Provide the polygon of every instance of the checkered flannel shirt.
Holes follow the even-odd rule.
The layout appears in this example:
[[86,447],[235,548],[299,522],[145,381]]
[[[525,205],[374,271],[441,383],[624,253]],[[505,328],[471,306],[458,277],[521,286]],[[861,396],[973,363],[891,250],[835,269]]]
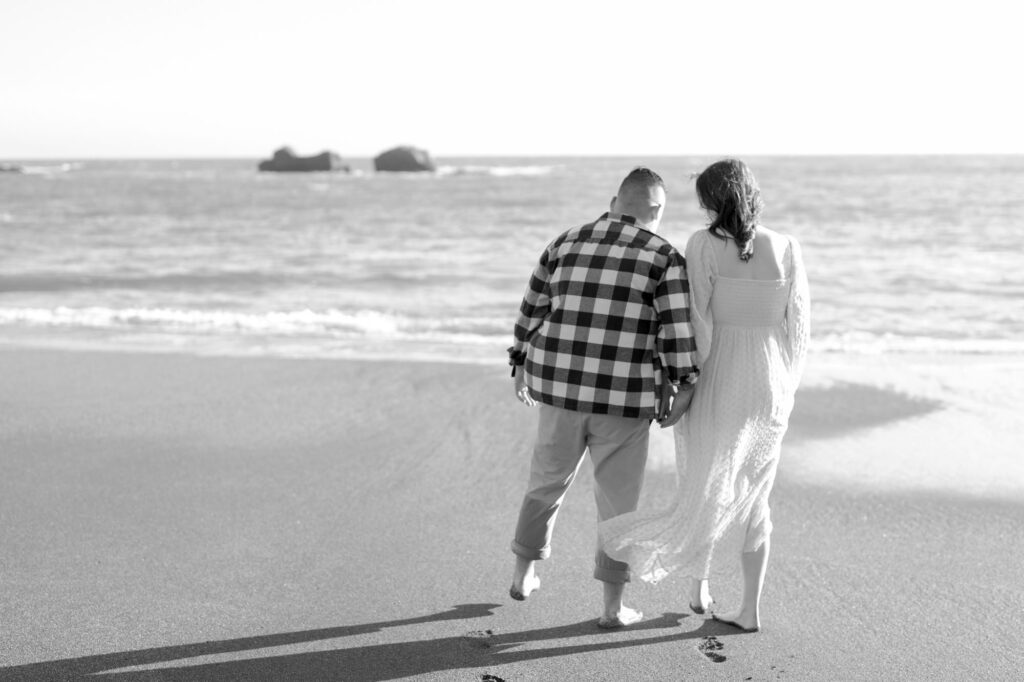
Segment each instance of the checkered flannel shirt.
[[525,365],[526,383],[535,399],[545,404],[582,412],[630,417],[656,417],[658,406],[658,388],[663,380],[694,383],[697,377],[696,348],[689,316],[689,290],[683,256],[664,239],[640,226],[632,216],[605,213],[595,222],[565,232],[548,245],[532,275],[514,329],[515,343],[509,350],[512,366]]

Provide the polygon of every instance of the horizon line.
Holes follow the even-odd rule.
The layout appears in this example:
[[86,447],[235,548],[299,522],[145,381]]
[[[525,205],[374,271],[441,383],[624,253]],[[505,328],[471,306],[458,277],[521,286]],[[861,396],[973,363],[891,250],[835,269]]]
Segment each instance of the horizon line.
[[[698,152],[664,153],[645,153],[641,152],[621,153],[480,153],[461,154],[457,153],[433,154],[428,151],[433,159],[482,159],[505,158],[539,159],[594,158],[629,158],[642,157],[665,158],[702,157],[730,158],[801,157],[940,157],[1001,157],[1024,156],[1024,151],[996,152],[979,152],[949,151],[927,152],[885,152],[881,151],[857,152],[769,152],[744,153]],[[268,155],[219,155],[185,154],[180,156],[158,155],[118,155],[82,156],[60,155],[30,156],[0,156],[0,163],[10,163],[40,161],[123,161],[222,160],[264,160]],[[342,159],[373,160],[377,155],[340,155]]]

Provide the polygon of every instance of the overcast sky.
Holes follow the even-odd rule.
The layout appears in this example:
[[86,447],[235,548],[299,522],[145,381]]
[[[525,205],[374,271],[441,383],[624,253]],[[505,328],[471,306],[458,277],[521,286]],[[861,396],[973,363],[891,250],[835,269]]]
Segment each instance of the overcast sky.
[[517,154],[1024,153],[1021,12],[1010,1],[926,2],[860,0],[856,2],[701,1],[614,2],[390,0],[4,0],[0,14],[0,159],[127,157],[259,157],[286,143],[303,155],[331,149],[345,156],[371,156],[395,144],[416,144],[437,156]]

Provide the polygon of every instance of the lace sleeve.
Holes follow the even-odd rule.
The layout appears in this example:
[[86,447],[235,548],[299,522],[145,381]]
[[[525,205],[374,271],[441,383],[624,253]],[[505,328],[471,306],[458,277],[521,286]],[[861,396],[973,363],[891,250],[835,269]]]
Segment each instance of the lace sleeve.
[[805,365],[810,336],[810,297],[808,281],[799,244],[794,238],[789,237],[790,250],[790,271],[791,287],[786,311],[790,364],[790,373],[794,389],[799,384]]
[[712,250],[707,230],[701,230],[691,236],[687,243],[685,254],[688,281],[690,288],[690,318],[696,342],[698,367],[702,367],[710,352],[713,323],[711,311],[711,296],[715,278],[717,274],[717,260]]

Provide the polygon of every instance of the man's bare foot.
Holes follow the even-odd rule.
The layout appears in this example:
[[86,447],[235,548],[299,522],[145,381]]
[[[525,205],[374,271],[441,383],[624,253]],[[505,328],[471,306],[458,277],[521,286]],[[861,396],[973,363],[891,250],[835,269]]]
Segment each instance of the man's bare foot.
[[533,592],[540,588],[540,578],[534,575],[532,578],[524,579],[518,586],[514,581],[509,593],[511,597],[516,600],[521,601],[525,600]]
[[540,584],[540,579],[535,573],[535,561],[528,560],[517,556],[512,583],[509,593],[513,599],[521,601],[529,597],[531,593],[539,588]]
[[709,591],[708,580],[704,579],[692,578],[689,602],[690,609],[698,615],[702,615],[708,612],[714,601],[711,597]]
[[726,624],[731,625],[745,632],[757,632],[760,628],[759,618],[754,614],[746,612],[741,609],[734,612],[717,614],[712,614],[713,619]]
[[598,621],[597,626],[603,629],[614,629],[624,627],[641,621],[643,617],[643,612],[622,606],[617,613],[605,614]]

